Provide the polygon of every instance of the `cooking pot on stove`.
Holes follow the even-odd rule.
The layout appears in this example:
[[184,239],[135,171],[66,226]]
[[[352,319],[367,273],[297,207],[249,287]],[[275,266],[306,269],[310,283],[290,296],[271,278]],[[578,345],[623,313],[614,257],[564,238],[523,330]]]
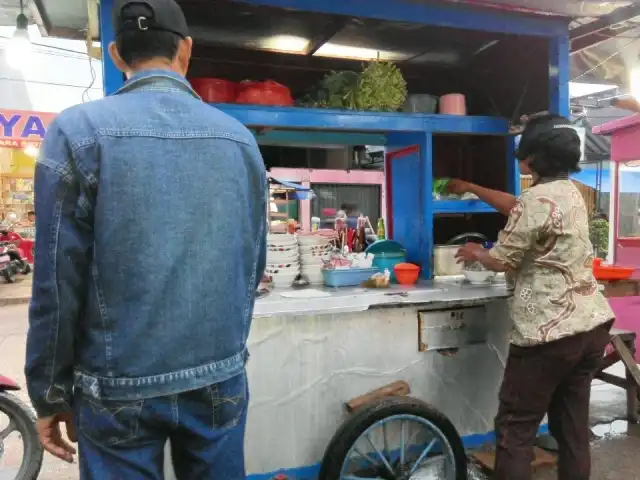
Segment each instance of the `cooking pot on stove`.
[[444,245],[438,245],[434,247],[433,259],[434,271],[434,276],[458,275],[462,275],[463,265],[456,263],[455,255],[461,245],[469,241],[473,241],[483,244],[489,240],[485,235],[475,232],[459,234],[450,240]]

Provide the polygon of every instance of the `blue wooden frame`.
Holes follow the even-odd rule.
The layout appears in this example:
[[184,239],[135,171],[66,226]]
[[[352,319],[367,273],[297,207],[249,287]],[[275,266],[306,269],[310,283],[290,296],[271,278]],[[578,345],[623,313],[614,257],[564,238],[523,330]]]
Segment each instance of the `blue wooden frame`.
[[111,95],[123,85],[124,81],[124,75],[117,68],[111,59],[109,52],[109,44],[116,40],[112,22],[112,10],[113,0],[101,0],[99,7],[100,35],[100,40],[102,53],[103,81],[103,90],[105,95]]
[[[241,3],[355,17],[361,17],[421,24],[434,26],[543,37],[549,40],[549,111],[569,117],[569,49],[568,20],[554,17],[519,14],[498,10],[457,5],[452,3],[426,4],[408,0],[235,0]],[[401,144],[403,139],[422,134],[420,144],[422,165],[420,169],[422,179],[421,191],[431,191],[432,175],[432,133],[452,133],[502,135],[507,133],[507,120],[487,117],[465,117],[375,112],[364,112],[237,105],[215,105],[250,127],[278,127],[281,137],[287,131],[310,139],[314,132],[324,131],[325,135],[343,133],[339,138],[347,138],[351,135],[374,135],[377,139],[382,134],[394,144]],[[431,256],[433,247],[433,215],[440,213],[473,213],[494,212],[492,208],[480,201],[454,202],[441,201],[435,202],[425,193],[414,211],[406,215],[420,215],[423,227],[419,244],[423,250],[420,255],[426,268],[424,273],[427,277],[432,274],[428,260]],[[124,79],[108,56],[108,45],[114,38],[111,16],[113,0],[100,0],[100,21],[103,64],[104,91],[107,96],[122,87]],[[509,190],[518,196],[520,189],[519,171],[514,156],[514,142],[510,138],[507,161]]]

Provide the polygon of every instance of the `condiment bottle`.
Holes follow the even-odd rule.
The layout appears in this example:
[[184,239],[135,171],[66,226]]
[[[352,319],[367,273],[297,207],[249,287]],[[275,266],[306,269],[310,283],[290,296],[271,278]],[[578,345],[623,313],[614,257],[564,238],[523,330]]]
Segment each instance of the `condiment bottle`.
[[385,227],[383,218],[382,217],[378,219],[377,228],[377,236],[378,240],[384,240],[386,237]]

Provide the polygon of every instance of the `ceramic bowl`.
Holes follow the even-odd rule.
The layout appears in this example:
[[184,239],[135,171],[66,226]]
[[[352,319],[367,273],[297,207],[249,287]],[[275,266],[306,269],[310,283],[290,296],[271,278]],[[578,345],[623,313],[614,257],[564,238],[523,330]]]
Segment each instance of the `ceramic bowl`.
[[466,279],[472,284],[478,285],[483,284],[488,284],[492,281],[495,276],[495,272],[484,270],[463,270],[462,272]]

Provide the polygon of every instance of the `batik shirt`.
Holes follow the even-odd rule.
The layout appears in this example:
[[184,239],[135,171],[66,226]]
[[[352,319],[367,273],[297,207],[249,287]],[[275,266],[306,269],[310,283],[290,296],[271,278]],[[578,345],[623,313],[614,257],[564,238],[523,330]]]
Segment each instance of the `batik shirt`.
[[511,341],[515,345],[526,346],[544,343],[591,330],[615,317],[607,301],[600,292],[592,271],[593,250],[589,237],[587,210],[581,194],[569,179],[565,179],[541,180],[521,195],[511,212],[505,229],[500,232],[498,241],[489,254],[507,267],[507,284],[513,291],[511,302],[511,314],[513,322]]

